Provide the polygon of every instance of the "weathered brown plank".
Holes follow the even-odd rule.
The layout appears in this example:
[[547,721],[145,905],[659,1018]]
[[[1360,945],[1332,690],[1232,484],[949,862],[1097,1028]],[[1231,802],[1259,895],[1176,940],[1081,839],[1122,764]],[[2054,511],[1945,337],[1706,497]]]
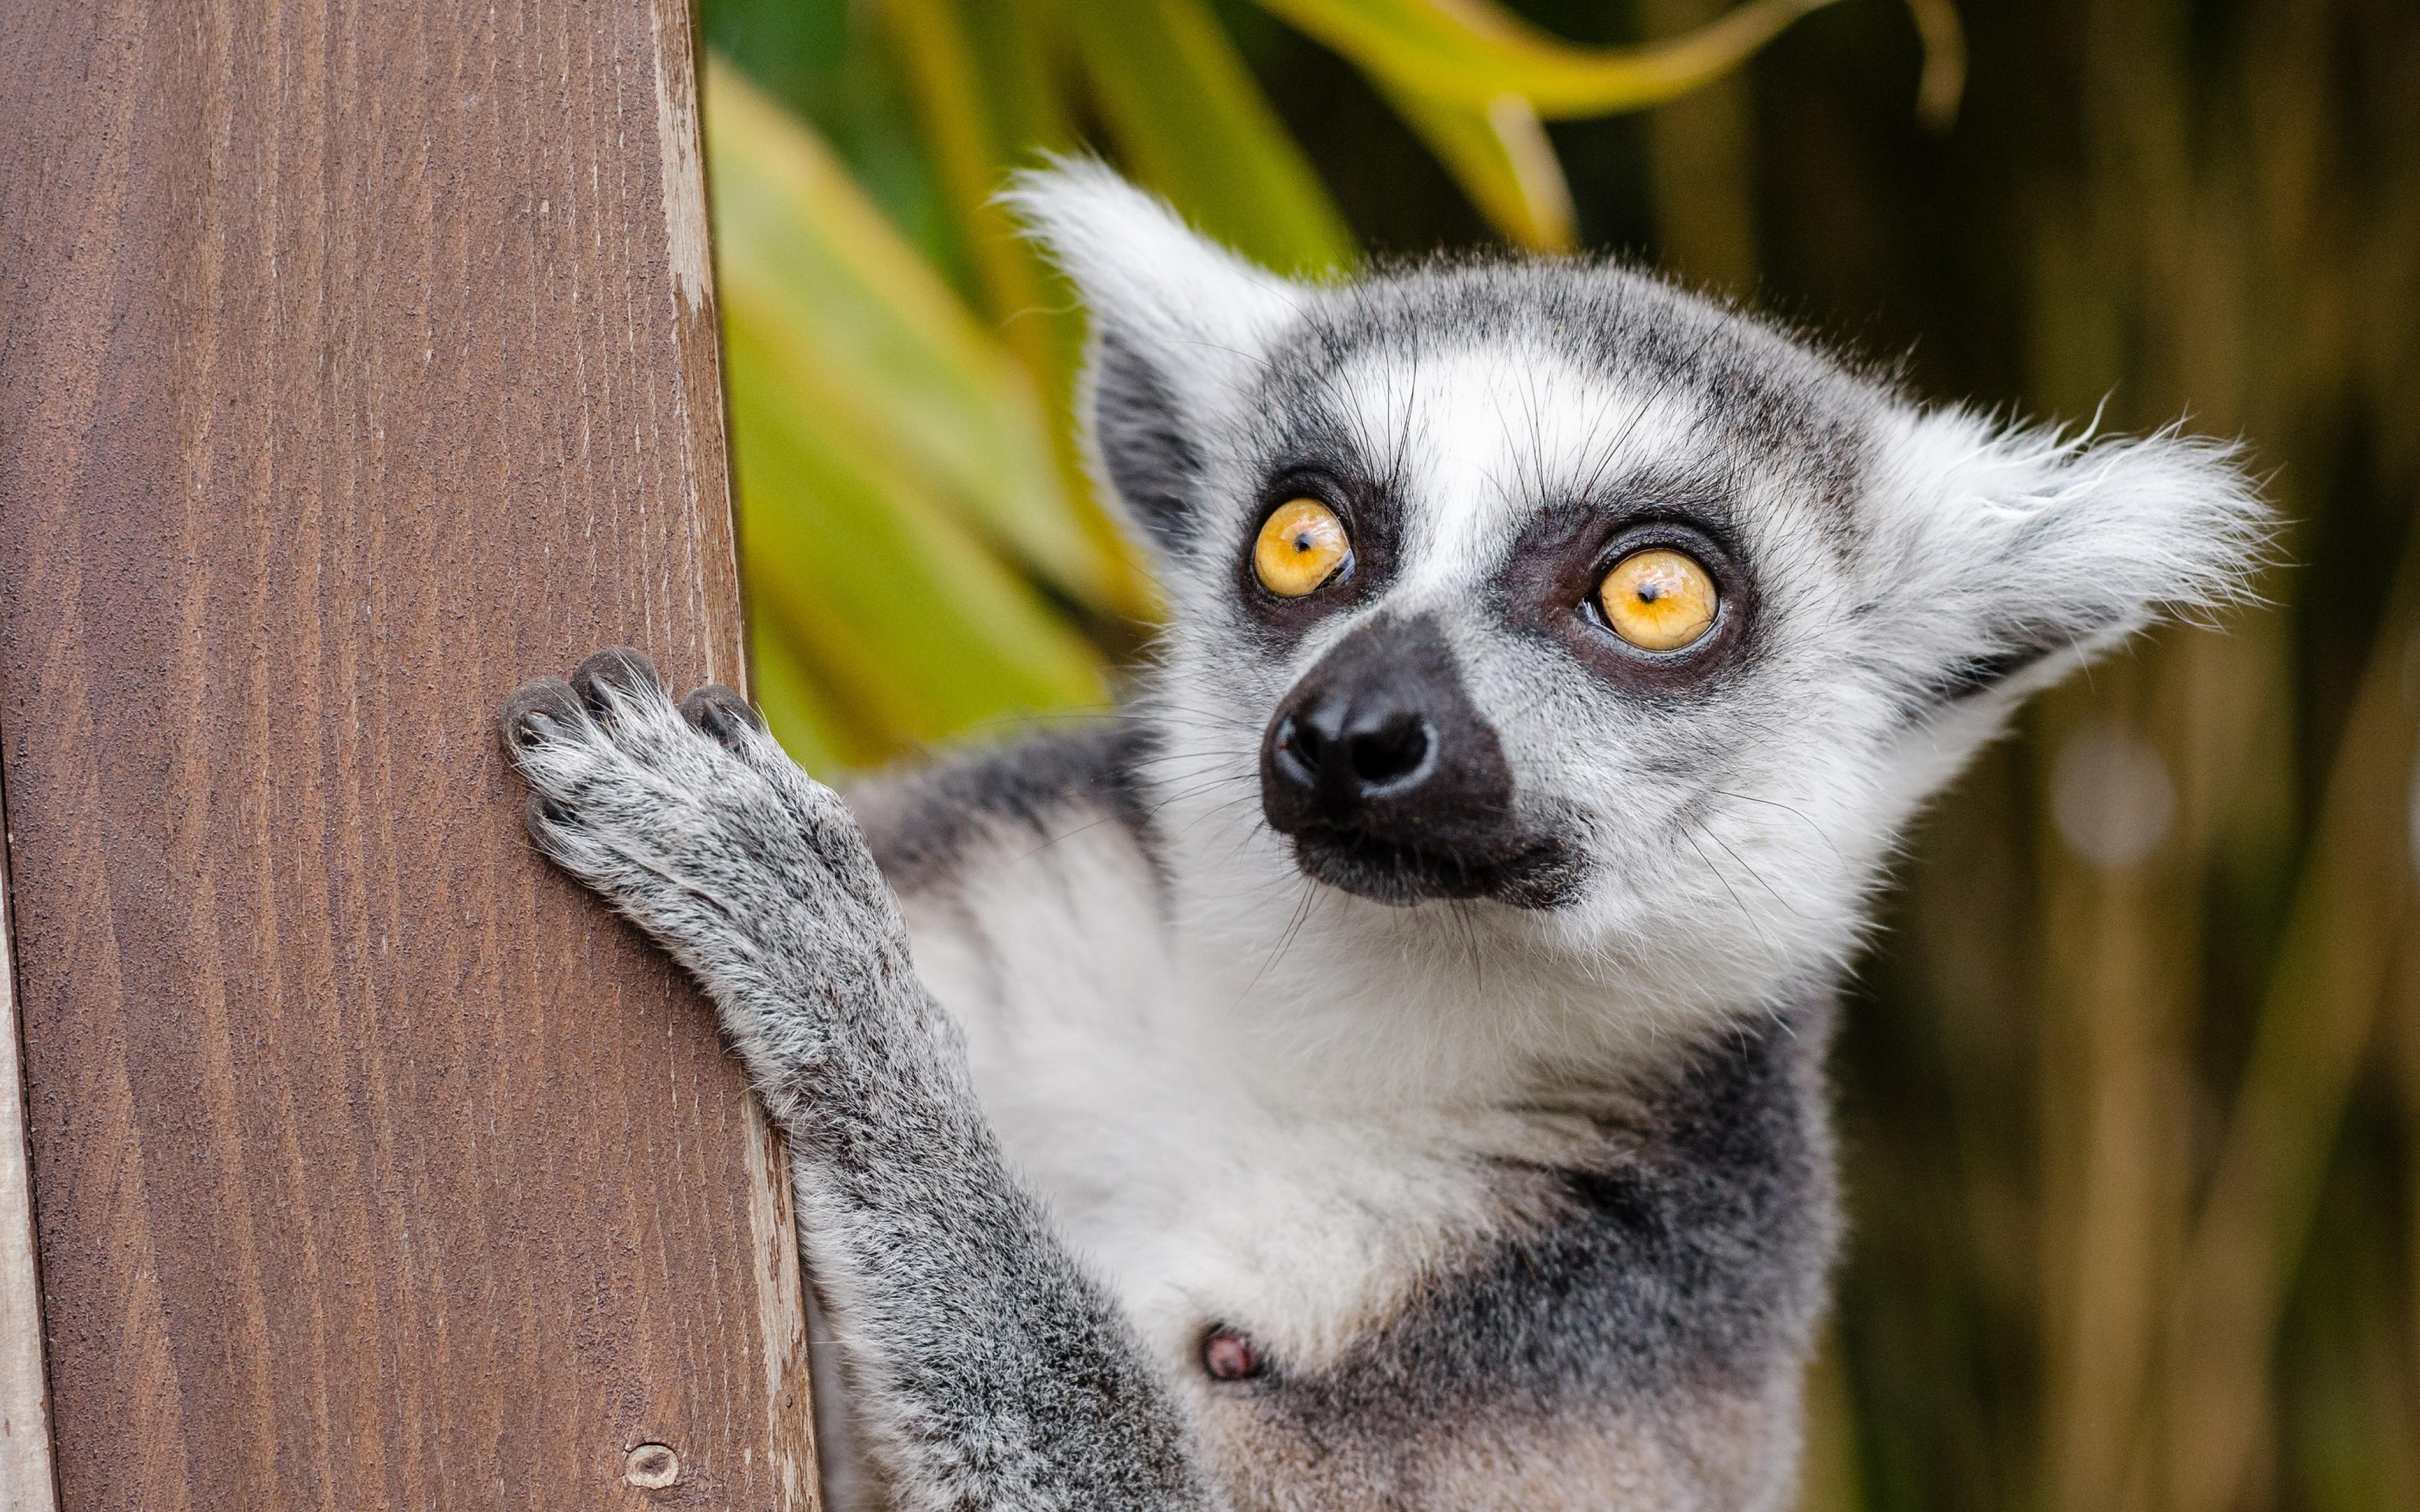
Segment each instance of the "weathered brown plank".
[[[683,684],[743,672],[685,9],[681,0],[10,2],[0,18],[0,733],[56,1454],[62,1504],[83,1509],[813,1504],[800,1308],[780,1162],[700,1004],[668,964],[531,857],[489,721],[513,684],[615,640],[648,646]],[[636,1489],[630,1452],[656,1442],[678,1458],[670,1489]]]

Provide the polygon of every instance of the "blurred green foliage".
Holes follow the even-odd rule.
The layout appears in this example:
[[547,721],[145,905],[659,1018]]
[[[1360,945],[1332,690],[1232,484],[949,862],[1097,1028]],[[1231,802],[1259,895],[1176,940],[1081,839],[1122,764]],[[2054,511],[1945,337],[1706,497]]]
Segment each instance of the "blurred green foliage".
[[[2412,875],[2414,730],[2420,726],[2420,10],[2400,0],[1857,0],[1725,13],[1720,0],[706,0],[708,151],[758,687],[784,739],[819,771],[862,767],[978,726],[1102,702],[1155,610],[1142,565],[1088,493],[1065,416],[1079,327],[1067,297],[988,203],[1002,173],[1042,150],[1097,149],[1252,256],[1295,270],[1495,239],[1635,255],[1889,357],[1924,393],[2132,428],[2173,419],[2247,440],[2289,523],[2264,606],[2211,628],[2175,627],[2039,703],[1925,824],[1853,1000],[1838,1063],[1855,1235],[1833,1338],[1816,1370],[1807,1506],[2177,1512],[2420,1506],[2420,935]],[[2088,835],[2095,798],[2081,752],[2146,749],[2168,816],[2146,855],[2114,858]]]

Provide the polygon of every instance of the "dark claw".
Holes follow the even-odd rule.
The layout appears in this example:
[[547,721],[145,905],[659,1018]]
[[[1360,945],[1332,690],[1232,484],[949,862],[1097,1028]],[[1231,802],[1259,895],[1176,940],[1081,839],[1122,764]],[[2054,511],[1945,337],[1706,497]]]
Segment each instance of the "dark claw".
[[662,684],[656,666],[644,653],[628,646],[605,649],[584,659],[572,672],[571,685],[585,702],[591,713],[602,718],[606,711],[605,690],[609,688],[627,698],[652,693],[661,695]]
[[509,760],[552,737],[559,731],[574,727],[581,719],[581,704],[571,686],[562,679],[547,677],[525,682],[504,702],[499,719],[499,734]]
[[721,685],[706,685],[692,691],[681,702],[680,712],[690,724],[728,748],[737,747],[743,728],[761,732],[766,728],[760,716],[737,691]]
[[533,791],[528,795],[525,805],[525,824],[533,837],[544,841],[547,829],[566,827],[576,822],[577,816],[575,812],[548,795]]

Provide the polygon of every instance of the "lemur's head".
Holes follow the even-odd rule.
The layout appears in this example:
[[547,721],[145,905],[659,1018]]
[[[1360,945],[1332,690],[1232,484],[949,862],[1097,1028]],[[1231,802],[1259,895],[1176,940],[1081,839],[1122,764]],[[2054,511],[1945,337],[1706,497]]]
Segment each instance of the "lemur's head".
[[1274,877],[1398,955],[1422,936],[1506,931],[1683,1000],[1752,1002],[1846,952],[1892,837],[2029,691],[2146,625],[2156,606],[2225,598],[2258,548],[2263,511],[2226,449],[2173,436],[2087,444],[1931,409],[1771,327],[1617,266],[1564,259],[1443,264],[1333,286],[1293,283],[1248,266],[1097,165],[1076,165],[1029,178],[1017,200],[1079,288],[1094,321],[1089,401],[1100,471],[1158,550],[1174,616],[1156,683],[1172,829],[1208,832],[1207,864],[1264,898]]

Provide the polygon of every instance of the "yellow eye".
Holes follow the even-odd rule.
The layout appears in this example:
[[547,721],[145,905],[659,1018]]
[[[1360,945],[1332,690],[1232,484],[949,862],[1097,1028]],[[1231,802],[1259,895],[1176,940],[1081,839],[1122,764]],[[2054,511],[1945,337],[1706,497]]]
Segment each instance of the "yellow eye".
[[1677,550],[1658,548],[1637,552],[1619,563],[1606,576],[1598,591],[1601,607],[1610,627],[1626,641],[1647,651],[1674,651],[1699,640],[1712,627],[1719,603],[1718,590],[1710,576],[1699,563]]
[[1254,548],[1254,565],[1259,581],[1271,592],[1284,597],[1301,597],[1314,591],[1337,572],[1351,555],[1351,544],[1342,522],[1333,512],[1314,499],[1297,498],[1279,506],[1263,525]]

